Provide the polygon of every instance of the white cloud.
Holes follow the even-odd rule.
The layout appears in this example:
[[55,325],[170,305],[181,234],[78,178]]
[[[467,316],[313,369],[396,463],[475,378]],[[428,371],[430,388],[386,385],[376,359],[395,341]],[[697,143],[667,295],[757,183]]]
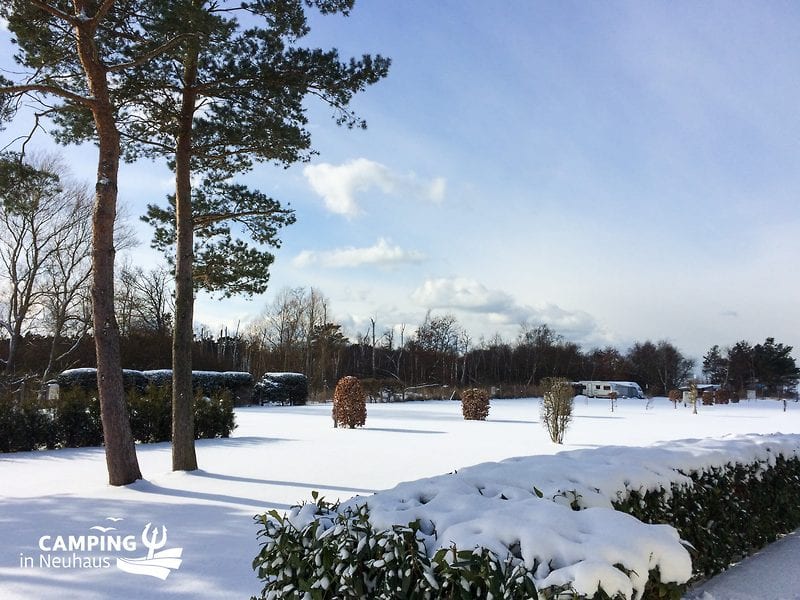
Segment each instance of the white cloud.
[[447,183],[443,177],[430,180],[421,179],[412,173],[403,175],[394,172],[384,165],[364,158],[359,158],[340,165],[322,163],[306,166],[303,172],[313,190],[323,198],[326,208],[334,213],[350,218],[362,213],[355,195],[375,190],[387,195],[416,197],[435,202],[441,202],[444,198]]
[[[534,306],[520,304],[513,296],[503,291],[490,289],[478,281],[467,278],[441,278],[427,280],[411,294],[411,298],[418,304],[428,309],[440,309],[466,313],[467,321],[479,317],[484,326],[505,328],[510,333],[509,328],[515,329],[524,323],[535,326],[541,324],[546,324],[569,340],[594,345],[601,345],[611,341],[610,337],[599,325],[592,315],[584,311],[564,309],[554,304]],[[491,333],[489,328],[483,333]]]
[[298,267],[304,267],[315,265],[332,268],[350,268],[368,265],[387,267],[403,264],[422,262],[425,258],[424,254],[411,250],[405,250],[399,246],[390,244],[386,239],[380,238],[373,246],[360,248],[350,247],[326,251],[303,251],[292,260],[293,264]]
[[428,308],[458,309],[468,311],[486,313],[503,313],[514,307],[513,298],[505,292],[490,290],[475,280],[463,278],[441,278],[427,280],[416,290],[412,294],[412,299],[419,304]]

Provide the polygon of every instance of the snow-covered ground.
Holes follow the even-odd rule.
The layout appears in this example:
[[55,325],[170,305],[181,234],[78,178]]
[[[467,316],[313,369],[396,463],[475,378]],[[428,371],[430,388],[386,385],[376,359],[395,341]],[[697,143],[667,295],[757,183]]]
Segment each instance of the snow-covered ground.
[[[300,407],[256,407],[237,410],[238,428],[230,440],[198,441],[199,472],[171,474],[169,444],[140,445],[139,460],[146,480],[124,488],[106,486],[104,455],[100,448],[0,455],[0,599],[52,598],[247,598],[261,589],[250,565],[259,548],[252,515],[273,508],[284,511],[316,490],[329,499],[343,499],[395,486],[398,482],[445,473],[474,464],[511,457],[614,445],[646,445],[665,440],[722,436],[733,433],[800,433],[800,405],[790,403],[786,414],[778,402],[762,401],[701,408],[697,416],[681,405],[676,411],[666,399],[656,399],[648,410],[643,400],[621,400],[613,414],[608,401],[577,399],[576,412],[563,446],[553,445],[539,422],[537,400],[493,401],[488,422],[463,422],[458,402],[440,402],[370,405],[365,429],[332,429],[329,404]],[[724,587],[724,576],[703,587],[703,600],[741,598],[742,587],[731,571],[731,588]],[[786,568],[783,578],[760,579],[757,597],[764,600],[795,597],[786,593]],[[143,559],[144,567],[117,568],[116,558]],[[785,554],[768,548],[754,561],[775,555],[780,563]],[[782,542],[798,558],[796,538],[791,536]],[[150,575],[129,572],[142,569]]]

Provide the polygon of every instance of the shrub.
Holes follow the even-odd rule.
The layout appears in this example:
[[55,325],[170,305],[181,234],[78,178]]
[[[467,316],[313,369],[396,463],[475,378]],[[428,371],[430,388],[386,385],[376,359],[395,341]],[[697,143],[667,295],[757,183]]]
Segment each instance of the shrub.
[[574,391],[569,381],[563,378],[549,378],[542,381],[545,390],[541,405],[540,416],[543,425],[547,430],[553,443],[562,444],[565,433],[572,417]]
[[715,403],[720,404],[729,404],[731,395],[729,391],[724,389],[718,389],[715,394]]
[[[263,528],[258,535],[267,539],[252,566],[265,583],[260,598],[272,600],[331,599],[410,599],[443,598],[470,600],[474,598],[524,599],[537,597],[532,574],[510,558],[501,561],[490,551],[482,548],[474,550],[440,550],[429,558],[417,522],[404,526],[397,525],[388,530],[375,530],[371,524],[367,507],[363,506],[358,510],[335,516],[335,527],[324,531],[318,519],[300,531],[275,511],[255,517]],[[313,494],[319,514],[335,511],[336,507]]]
[[[52,408],[43,408],[35,389],[24,395],[0,387],[0,452],[28,451],[41,448],[98,446],[104,443],[99,401],[91,390],[79,385],[62,389]],[[141,392],[135,387],[128,389],[126,397],[134,441],[145,443],[169,441],[171,437],[171,387],[150,385]],[[230,392],[222,391],[206,396],[199,394],[195,401],[195,434],[197,438],[229,437],[236,424]]]
[[759,548],[800,527],[800,504],[796,501],[800,492],[800,458],[777,455],[770,467],[761,462],[746,464],[728,464],[723,467],[712,467],[702,472],[694,471],[688,474],[694,484],[690,486],[671,485],[671,489],[660,489],[643,492],[631,490],[625,498],[615,503],[614,507],[649,523],[668,523],[677,529],[681,537],[692,545],[693,570],[696,576],[709,576],[719,573]]
[[194,403],[195,413],[194,422],[196,439],[227,438],[236,426],[233,410],[233,402],[229,391],[216,392],[209,397],[198,391],[195,395]]
[[710,405],[714,405],[714,392],[710,390],[704,390],[702,393],[702,404],[705,406]]
[[37,396],[37,390],[24,388],[15,389],[0,385],[0,452],[30,451],[44,447],[53,448],[56,443],[52,412],[40,406]]
[[366,396],[358,379],[352,376],[346,376],[339,380],[334,391],[332,413],[335,428],[340,425],[352,428],[364,425],[366,420]]
[[[589,450],[574,453],[575,469],[542,485],[544,492],[529,484],[558,464],[563,468],[568,452],[555,457],[529,457],[521,469],[518,459],[470,467],[448,475],[407,483],[368,499],[355,498],[341,505],[331,505],[312,492],[314,503],[295,507],[284,517],[275,511],[256,517],[261,526],[262,549],[252,564],[265,584],[260,598],[488,598],[584,598],[635,598],[643,600],[680,599],[690,573],[676,570],[674,553],[664,561],[651,553],[648,573],[625,566],[636,540],[648,540],[634,553],[641,558],[643,549],[667,549],[648,535],[619,536],[618,522],[605,513],[609,527],[598,528],[599,546],[582,537],[591,554],[601,548],[595,567],[605,560],[639,587],[632,595],[597,588],[580,594],[568,579],[579,574],[564,562],[563,545],[558,543],[558,524],[573,522],[584,535],[595,529],[591,526],[605,502],[641,522],[635,527],[649,527],[643,523],[668,524],[676,529],[692,554],[692,578],[715,575],[743,556],[800,526],[800,447],[795,436],[749,436],[720,454],[718,445],[700,443],[677,450],[665,447],[660,452],[648,447],[646,469],[635,454],[612,466],[606,460],[617,453],[604,451],[581,470]],[[516,541],[513,529],[481,527],[483,517],[504,504],[524,500],[526,494],[535,494],[544,505],[561,504],[567,515],[545,509],[541,519],[525,519],[527,545]],[[481,495],[473,515],[462,515],[463,529],[445,508],[454,503],[463,506],[470,494]],[[544,578],[551,580],[554,569],[566,569],[559,585],[536,590],[534,586]],[[450,535],[463,535],[474,550],[446,548]],[[601,491],[601,481],[627,467],[627,478]],[[617,563],[613,548],[620,547],[627,558]],[[443,508],[448,516],[445,523],[432,521]],[[662,577],[658,564],[670,565],[671,574]],[[726,455],[740,456],[741,463],[724,462]],[[508,467],[518,468],[519,480],[509,476]],[[654,465],[664,474],[653,483]],[[532,565],[523,561],[525,554],[537,556]],[[549,509],[533,500],[531,507]],[[650,533],[667,532],[659,526]],[[587,560],[573,554],[570,560]],[[577,484],[579,492],[567,486]]]
[[462,409],[462,413],[465,420],[485,420],[489,413],[490,407],[489,395],[486,389],[473,388],[471,389],[463,390],[460,394]]
[[170,385],[155,385],[151,383],[145,389],[143,394],[134,389],[128,391],[127,397],[132,433],[135,440],[145,443],[153,443],[171,440],[171,399],[172,393]]
[[75,387],[60,392],[58,400],[55,405],[55,418],[54,423],[55,437],[59,446],[73,448],[91,446],[100,446],[103,442],[103,433],[100,412],[100,403],[95,394],[81,387]]
[[673,404],[676,409],[677,407],[677,403],[682,400],[682,395],[681,391],[676,389],[671,389],[668,394],[669,399]]
[[308,397],[308,381],[305,375],[298,373],[265,373],[259,382],[255,384],[252,395],[253,402],[261,405],[269,403],[296,405],[306,405]]

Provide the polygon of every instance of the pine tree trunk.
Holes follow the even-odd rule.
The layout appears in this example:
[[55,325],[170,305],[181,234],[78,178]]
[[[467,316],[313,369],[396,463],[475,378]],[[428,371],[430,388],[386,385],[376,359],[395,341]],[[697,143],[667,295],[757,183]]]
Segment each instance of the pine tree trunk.
[[76,29],[78,51],[87,77],[94,102],[92,109],[98,138],[99,154],[95,201],[92,220],[93,231],[92,273],[92,313],[97,362],[97,379],[110,485],[125,485],[141,478],[123,387],[118,325],[114,310],[114,224],[116,215],[117,185],[120,155],[120,138],[114,119],[114,113],[109,94],[105,70],[98,56],[91,30]]
[[179,131],[176,148],[176,203],[175,306],[175,317],[172,353],[173,385],[172,426],[172,459],[173,471],[198,469],[194,441],[194,420],[192,376],[193,306],[194,301],[192,272],[193,260],[193,224],[191,194],[191,163],[192,127],[196,97],[193,87],[197,76],[197,47],[190,46],[185,64],[184,85]]

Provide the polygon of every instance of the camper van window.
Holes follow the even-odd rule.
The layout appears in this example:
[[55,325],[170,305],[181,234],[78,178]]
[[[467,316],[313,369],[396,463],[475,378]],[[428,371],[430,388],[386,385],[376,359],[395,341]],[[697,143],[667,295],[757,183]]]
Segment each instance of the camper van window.
[[602,389],[606,390],[610,390],[611,388],[612,387],[607,385],[602,387],[604,388]]

